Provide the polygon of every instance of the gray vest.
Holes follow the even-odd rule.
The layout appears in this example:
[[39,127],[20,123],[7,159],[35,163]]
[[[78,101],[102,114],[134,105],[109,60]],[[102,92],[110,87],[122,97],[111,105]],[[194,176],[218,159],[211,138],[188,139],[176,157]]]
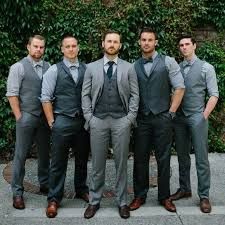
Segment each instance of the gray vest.
[[[41,94],[41,87],[42,81],[37,74],[34,69],[30,61],[25,57],[19,62],[23,65],[24,69],[24,77],[21,84],[19,98],[21,111],[24,111],[32,114],[36,116],[39,116],[42,112],[42,106],[39,98]],[[43,69],[42,67],[43,74],[46,72],[49,67],[49,65],[47,62],[43,61]]]
[[187,116],[191,115],[197,112],[201,112],[204,111],[205,106],[206,88],[207,84],[206,83],[205,77],[203,77],[201,73],[202,67],[205,62],[199,59],[197,59],[191,67],[187,74],[185,76],[184,71],[183,63],[180,64],[181,71],[184,78],[185,86],[185,91],[181,106],[183,113]]
[[170,100],[171,86],[169,77],[169,73],[166,67],[165,62],[165,56],[158,54],[154,61],[150,72],[150,76],[148,77],[145,71],[143,63],[141,57],[135,62],[134,66],[137,74],[139,86],[140,101],[139,108],[139,112],[147,116],[149,113],[158,114],[165,111],[169,110],[170,104]]
[[76,113],[77,114],[82,114],[81,103],[81,94],[84,75],[86,69],[86,65],[82,63],[79,63],[78,74],[78,78],[77,83],[75,83],[70,72],[68,67],[62,61],[56,64],[58,73],[57,76],[57,80],[55,89],[54,94],[55,99],[53,105],[54,109],[54,113],[59,114],[68,115],[66,116],[74,117]]
[[113,75],[111,79],[110,80],[105,72],[104,73],[104,84],[102,93],[97,103],[95,108],[94,115],[95,116],[102,119],[106,117],[107,116],[111,116],[114,118],[119,118],[123,117],[127,115],[126,110],[125,110],[120,97],[119,94],[117,84],[117,70]]

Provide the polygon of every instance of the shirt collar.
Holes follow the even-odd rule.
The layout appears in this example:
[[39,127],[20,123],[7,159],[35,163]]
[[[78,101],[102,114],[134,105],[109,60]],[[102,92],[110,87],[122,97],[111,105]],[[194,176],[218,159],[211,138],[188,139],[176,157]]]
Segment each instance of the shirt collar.
[[37,64],[38,65],[41,67],[43,67],[43,60],[42,59],[37,62],[33,60],[33,58],[29,55],[28,54],[27,58],[29,61],[33,66],[34,68]]
[[[157,57],[158,53],[159,52],[155,51],[151,58],[153,59],[153,60]],[[144,58],[143,55],[142,58]]]
[[104,67],[109,61],[113,61],[117,66],[118,60],[118,56],[112,60],[110,60],[105,56],[107,55],[104,55],[103,59]]
[[196,60],[197,58],[197,57],[195,54],[191,60],[186,60],[186,58],[183,62],[183,65],[184,67],[190,65],[188,66],[192,66]]
[[79,62],[77,58],[76,61],[74,63],[70,62],[67,58],[64,57],[63,60],[64,64],[69,68],[72,66],[74,66],[78,68],[79,68]]

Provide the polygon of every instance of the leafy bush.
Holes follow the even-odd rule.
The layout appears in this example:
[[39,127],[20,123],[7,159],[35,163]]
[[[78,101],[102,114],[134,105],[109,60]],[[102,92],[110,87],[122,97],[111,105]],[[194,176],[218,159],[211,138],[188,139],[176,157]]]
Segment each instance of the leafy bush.
[[222,47],[221,49],[221,44],[217,43],[210,43],[206,42],[198,49],[198,53],[199,57],[214,65],[216,71],[219,89],[219,93],[220,95],[218,103],[215,109],[210,118],[209,141],[210,151],[214,151],[223,152],[225,151],[224,132],[225,124],[224,116],[225,114],[225,51]]
[[[2,100],[0,103],[0,151],[9,149],[14,143],[14,119],[10,111],[9,106],[5,97],[6,85],[5,86],[9,66],[25,55],[26,55],[26,43],[29,36],[35,33],[42,33],[47,39],[47,45],[45,58],[52,63],[54,63],[61,59],[62,55],[60,51],[60,42],[61,36],[65,33],[72,33],[78,38],[80,45],[80,53],[79,58],[85,62],[90,62],[97,59],[102,55],[101,44],[101,35],[107,28],[115,29],[121,32],[122,36],[123,46],[121,52],[121,57],[131,62],[135,60],[140,54],[138,43],[138,31],[144,26],[151,26],[155,28],[158,33],[159,39],[159,43],[158,50],[177,57],[178,53],[176,43],[176,39],[179,34],[184,32],[191,31],[198,26],[206,23],[214,25],[222,34],[224,27],[224,3],[220,1],[198,0],[180,0],[176,1],[166,0],[149,1],[143,0],[102,0],[66,0],[62,1],[56,0],[42,0],[38,1],[32,0],[27,1],[23,0],[9,0],[2,2],[0,10],[0,31],[0,44],[1,48],[0,57],[0,96]],[[218,74],[221,98],[218,109],[213,115],[212,119],[213,123],[217,122],[216,113],[221,113],[223,106],[225,92],[224,73],[219,71],[224,71],[224,54],[222,50],[209,44],[199,50],[199,54],[204,57],[215,66]],[[214,129],[209,144],[214,146],[213,150],[222,151],[220,141],[221,130]]]

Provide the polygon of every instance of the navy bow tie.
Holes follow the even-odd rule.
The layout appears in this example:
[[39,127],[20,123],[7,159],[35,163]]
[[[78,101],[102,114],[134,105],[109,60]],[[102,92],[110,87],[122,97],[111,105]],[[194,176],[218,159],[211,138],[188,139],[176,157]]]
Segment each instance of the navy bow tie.
[[40,67],[42,67],[42,64],[40,63],[36,63],[38,64],[35,64],[34,68],[35,66],[35,68]]
[[153,61],[153,59],[151,58],[142,58],[143,64],[150,63],[154,62]]
[[187,61],[184,62],[184,67],[191,66],[192,65],[191,62]]
[[74,65],[73,65],[69,67],[71,70],[75,70],[77,67]]

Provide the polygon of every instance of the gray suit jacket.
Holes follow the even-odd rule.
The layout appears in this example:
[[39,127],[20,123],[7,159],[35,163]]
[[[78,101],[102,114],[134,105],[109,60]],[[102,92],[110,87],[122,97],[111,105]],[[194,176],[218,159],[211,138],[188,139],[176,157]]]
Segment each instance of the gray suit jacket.
[[[139,91],[137,77],[135,70],[133,65],[119,58],[118,57],[117,74],[117,81],[119,94],[122,102],[127,112],[127,118],[131,121],[133,125],[136,125],[136,118],[138,110],[139,102]],[[96,104],[98,100],[102,93],[104,81],[104,71],[103,58],[87,65],[87,68],[84,77],[83,85],[82,90],[82,106],[84,117],[86,120],[85,129],[89,129],[89,122],[92,117]]]

